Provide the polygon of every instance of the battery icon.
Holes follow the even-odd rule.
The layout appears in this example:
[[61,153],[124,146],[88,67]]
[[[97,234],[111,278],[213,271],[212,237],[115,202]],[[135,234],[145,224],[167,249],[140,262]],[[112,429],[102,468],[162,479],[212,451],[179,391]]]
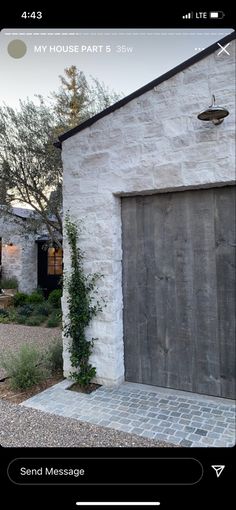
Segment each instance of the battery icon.
[[222,19],[225,15],[223,11],[213,11],[211,12],[210,13],[210,18],[213,19]]

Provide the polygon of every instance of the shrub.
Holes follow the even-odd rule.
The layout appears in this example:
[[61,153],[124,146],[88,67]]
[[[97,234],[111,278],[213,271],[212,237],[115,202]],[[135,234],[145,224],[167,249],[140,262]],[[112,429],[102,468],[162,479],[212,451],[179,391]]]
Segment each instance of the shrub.
[[23,305],[26,303],[28,296],[26,293],[18,292],[14,295],[13,300],[13,306],[16,307]]
[[35,291],[36,292],[42,296],[44,297],[44,292],[42,288],[38,286]]
[[61,306],[61,301],[62,293],[61,289],[54,289],[49,295],[48,299],[48,303],[50,303],[53,307],[54,308],[60,308]]
[[11,306],[8,310],[9,316],[9,322],[15,322],[17,313],[17,309],[16,309],[12,307]]
[[59,321],[62,319],[62,312],[60,308],[53,310],[52,315],[53,316],[57,317]]
[[1,317],[0,315],[0,324],[9,324],[10,322],[9,318],[7,317]]
[[15,318],[15,322],[18,324],[25,325],[28,319],[28,317],[27,316],[21,315],[16,314]]
[[3,317],[1,318],[5,318],[9,317],[9,313],[8,310],[4,309],[1,309],[0,307],[0,318]]
[[46,365],[51,372],[62,372],[63,368],[63,356],[62,358],[63,349],[62,342],[59,340],[54,340],[49,346],[46,352]]
[[45,320],[45,316],[39,315],[35,316],[28,317],[25,323],[26,325],[31,326],[38,326],[42,324]]
[[42,294],[36,291],[35,291],[28,295],[27,298],[27,303],[32,304],[40,303],[44,302],[44,298]]
[[9,314],[8,310],[2,309],[0,307],[0,323],[9,323],[10,317],[9,319]]
[[33,306],[29,304],[24,304],[26,305],[19,306],[17,310],[17,313],[21,316],[30,317],[30,314],[31,316],[34,310],[34,308]]
[[43,381],[46,375],[46,371],[40,365],[42,358],[42,354],[33,347],[25,344],[21,346],[21,347],[17,353],[10,352],[1,357],[0,363],[6,372],[6,376],[10,378],[10,384],[13,389],[25,390]]
[[1,279],[0,283],[0,287],[4,289],[17,289],[18,287],[18,283],[16,278],[14,277],[10,278],[5,278]]
[[34,313],[37,315],[43,315],[45,317],[49,316],[51,312],[51,308],[49,304],[46,302],[44,303],[39,303],[34,309]]
[[47,323],[47,327],[58,327],[60,324],[60,318],[56,315],[51,315],[48,320]]

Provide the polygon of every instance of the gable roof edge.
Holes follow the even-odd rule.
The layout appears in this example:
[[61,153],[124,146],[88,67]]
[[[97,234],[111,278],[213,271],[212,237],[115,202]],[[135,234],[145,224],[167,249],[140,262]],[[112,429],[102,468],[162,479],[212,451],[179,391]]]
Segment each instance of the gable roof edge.
[[143,86],[97,114],[59,136],[57,141],[54,144],[55,147],[60,148],[62,147],[62,142],[95,123],[102,118],[122,107],[134,99],[142,95],[167,80],[171,78],[180,72],[184,70],[205,58],[209,55],[215,52],[219,47],[218,42],[222,45],[234,40],[236,36],[236,32],[234,31],[222,39],[208,47],[204,50],[195,55],[183,62],[147,84]]

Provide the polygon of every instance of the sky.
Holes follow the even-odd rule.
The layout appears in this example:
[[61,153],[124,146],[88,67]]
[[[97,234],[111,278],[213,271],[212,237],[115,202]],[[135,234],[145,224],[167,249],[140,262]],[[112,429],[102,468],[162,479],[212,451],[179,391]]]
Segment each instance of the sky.
[[[134,91],[197,53],[230,33],[233,29],[165,29],[129,29],[113,30],[103,29],[38,30],[33,31],[29,29],[25,30],[4,29],[0,33],[0,61],[1,65],[0,94],[0,106],[4,102],[14,107],[18,104],[19,99],[34,98],[35,94],[40,94],[46,97],[53,91],[57,90],[60,84],[59,75],[63,74],[64,67],[75,65],[85,73],[86,77],[93,76],[117,92],[126,95]],[[10,41],[19,40],[25,42],[26,54],[21,58],[14,58],[9,54],[8,46]]]

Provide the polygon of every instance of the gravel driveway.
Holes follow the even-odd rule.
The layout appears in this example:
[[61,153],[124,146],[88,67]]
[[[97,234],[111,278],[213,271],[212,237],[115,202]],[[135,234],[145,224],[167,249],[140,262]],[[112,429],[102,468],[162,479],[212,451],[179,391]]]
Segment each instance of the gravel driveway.
[[3,447],[166,447],[174,445],[158,441],[149,440],[136,435],[129,434],[115,430],[93,425],[73,419],[49,414],[36,410],[24,408],[19,405],[13,404],[0,400],[0,442]]
[[[14,351],[18,348],[24,343],[31,344],[35,345],[36,347],[45,348],[53,339],[61,337],[61,328],[32,327],[28,326],[12,324],[0,324],[0,354],[5,351],[11,350]],[[4,376],[4,370],[0,367],[0,378]]]

